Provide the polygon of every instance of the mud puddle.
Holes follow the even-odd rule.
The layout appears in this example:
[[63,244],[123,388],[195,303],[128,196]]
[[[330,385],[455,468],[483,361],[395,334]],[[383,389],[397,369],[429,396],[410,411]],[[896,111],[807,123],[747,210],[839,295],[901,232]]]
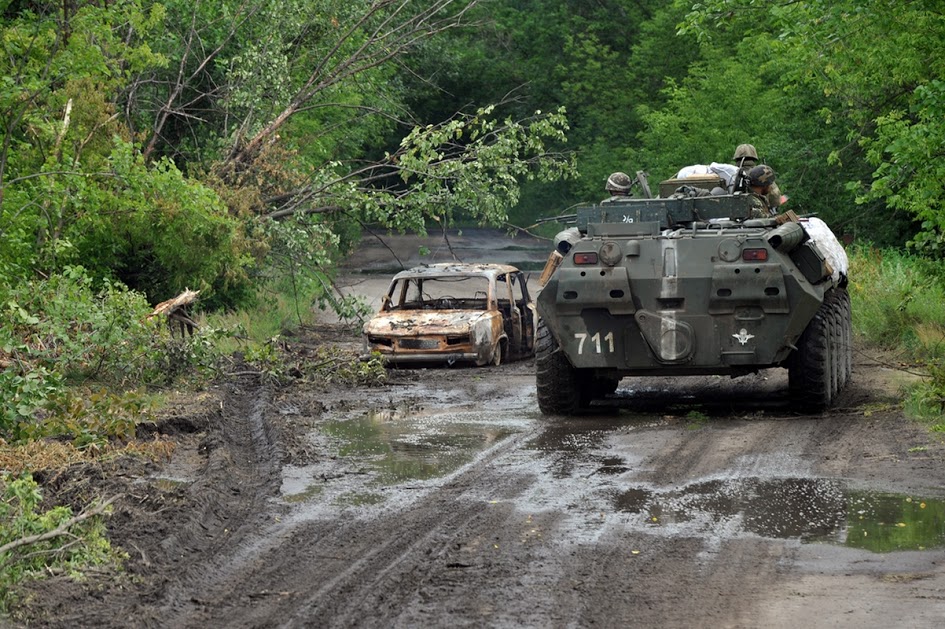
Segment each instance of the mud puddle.
[[652,529],[661,529],[668,535],[690,535],[695,532],[732,536],[748,534],[777,539],[796,539],[804,543],[828,543],[877,552],[920,550],[945,547],[945,500],[871,491],[852,490],[835,480],[812,478],[741,478],[698,482],[677,490],[664,490],[636,487],[620,492],[614,497],[613,505],[618,511],[638,515],[637,524]]
[[710,422],[702,413],[649,415],[645,413],[550,422],[527,446],[542,459],[555,488],[531,503],[529,508],[542,509],[554,506],[574,513],[576,532],[583,522],[603,518],[626,528],[672,538],[703,538],[709,553],[725,540],[750,537],[836,545],[878,553],[945,548],[945,500],[935,496],[898,493],[874,489],[855,488],[843,479],[818,477],[809,464],[789,454],[776,452],[737,459],[736,467],[681,484],[665,486],[648,478],[647,444],[660,442],[659,435],[698,432]]
[[[332,460],[304,467],[286,466],[283,471],[282,495],[289,502],[304,502],[313,497],[342,506],[371,506],[400,498],[397,490],[422,488],[431,481],[445,477],[471,463],[484,452],[529,427],[531,421],[507,410],[462,406],[436,412],[409,404],[391,408],[375,408],[361,413],[334,418],[323,423],[311,438],[335,453]],[[347,470],[338,474],[338,461],[346,463]]]
[[788,455],[773,454],[739,462],[738,468],[670,487],[644,480],[648,471],[647,442],[666,434],[701,430],[707,421],[703,414],[670,414],[624,413],[556,421],[540,420],[526,404],[503,405],[497,402],[444,408],[434,402],[429,409],[410,403],[339,415],[322,423],[312,438],[334,454],[330,460],[308,466],[284,468],[282,494],[285,502],[302,504],[307,517],[326,506],[366,508],[377,506],[402,507],[511,437],[524,435],[524,447],[501,457],[499,466],[541,479],[532,492],[519,496],[518,508],[531,514],[551,509],[569,513],[574,520],[568,537],[599,534],[601,520],[660,537],[703,539],[709,554],[725,540],[749,537],[835,545],[878,553],[945,548],[945,499],[853,488],[843,479],[817,477],[806,463]]

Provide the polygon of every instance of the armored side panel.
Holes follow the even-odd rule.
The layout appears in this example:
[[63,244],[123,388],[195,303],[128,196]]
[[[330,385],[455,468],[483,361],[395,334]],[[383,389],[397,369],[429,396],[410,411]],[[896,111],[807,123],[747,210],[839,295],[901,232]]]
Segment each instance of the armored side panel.
[[581,233],[586,233],[591,225],[600,224],[616,224],[656,223],[661,230],[690,226],[694,223],[706,223],[729,219],[739,221],[747,219],[751,212],[750,197],[743,194],[696,197],[643,199],[630,199],[606,203],[597,206],[581,207],[576,210],[576,224]]

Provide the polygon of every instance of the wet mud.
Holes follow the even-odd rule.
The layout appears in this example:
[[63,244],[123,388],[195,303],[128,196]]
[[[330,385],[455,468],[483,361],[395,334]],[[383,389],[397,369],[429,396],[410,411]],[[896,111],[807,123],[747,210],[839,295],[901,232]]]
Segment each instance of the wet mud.
[[[945,612],[945,455],[940,439],[904,418],[897,402],[897,374],[858,351],[852,382],[833,409],[818,415],[799,414],[788,405],[786,373],[776,370],[743,378],[625,379],[614,393],[581,418],[542,417],[536,407],[533,360],[494,367],[392,370],[386,385],[357,389],[298,383],[276,390],[248,377],[223,384],[194,408],[173,460],[159,467],[141,465],[123,470],[125,494],[108,524],[113,540],[129,553],[124,572],[75,581],[55,576],[28,589],[14,621],[21,626],[178,627],[389,627],[447,626],[533,627],[648,626],[669,627],[940,626]],[[357,333],[330,326],[333,341],[356,354]]]

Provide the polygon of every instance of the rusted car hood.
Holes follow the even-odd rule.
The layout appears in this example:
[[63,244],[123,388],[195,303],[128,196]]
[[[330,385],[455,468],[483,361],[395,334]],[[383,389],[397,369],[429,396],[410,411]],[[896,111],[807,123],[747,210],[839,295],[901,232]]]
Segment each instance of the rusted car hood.
[[442,311],[424,311],[412,310],[410,311],[380,313],[366,323],[364,330],[367,334],[390,336],[421,336],[425,334],[459,334],[468,333],[473,324],[480,320],[489,318],[492,313],[481,311],[464,311],[460,310]]

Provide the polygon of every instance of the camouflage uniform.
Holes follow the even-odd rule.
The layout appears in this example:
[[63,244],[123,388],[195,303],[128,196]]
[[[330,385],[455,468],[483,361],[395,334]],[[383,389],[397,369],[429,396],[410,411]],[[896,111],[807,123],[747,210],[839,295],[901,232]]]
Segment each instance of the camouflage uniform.
[[[742,144],[737,147],[733,156],[733,163],[740,168],[743,174],[747,177],[748,173],[756,166],[758,159],[757,152],[754,146],[750,144]],[[772,182],[765,196],[767,204],[766,209],[770,214],[775,213],[781,202],[781,192],[777,184]]]
[[764,218],[769,217],[777,213],[777,205],[772,205],[770,201],[772,194],[772,189],[776,189],[776,176],[772,168],[766,165],[760,165],[752,168],[748,173],[748,183],[750,187],[750,198],[752,207],[751,218]]
[[773,183],[770,187],[766,198],[771,209],[772,209],[772,213],[776,213],[781,203],[782,194],[777,184]]
[[755,193],[750,193],[749,198],[751,206],[750,214],[750,218],[768,218],[772,216],[772,213],[766,197]]

